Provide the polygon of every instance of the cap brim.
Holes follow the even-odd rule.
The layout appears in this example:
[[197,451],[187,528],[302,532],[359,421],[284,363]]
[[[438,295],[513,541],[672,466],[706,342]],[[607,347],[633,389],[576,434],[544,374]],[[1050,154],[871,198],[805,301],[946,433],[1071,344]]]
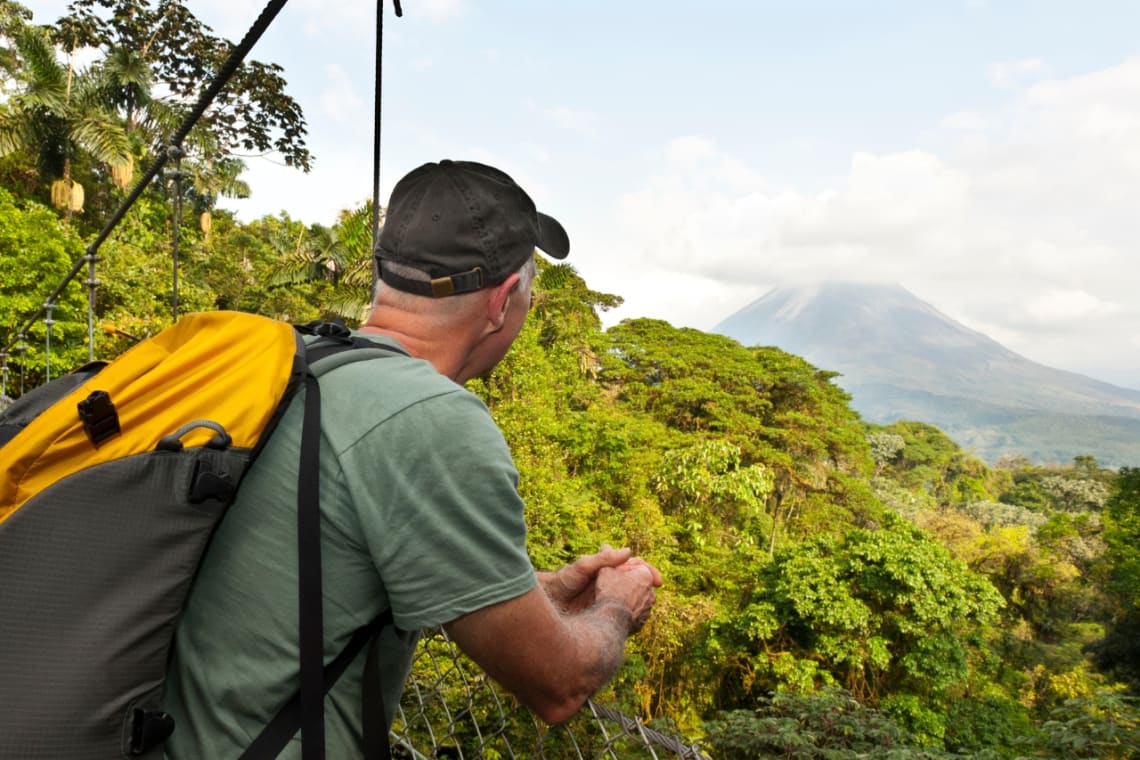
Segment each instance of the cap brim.
[[539,225],[539,238],[537,242],[537,247],[550,257],[558,260],[564,259],[568,256],[570,244],[567,233],[560,223],[551,216],[538,212],[537,214]]

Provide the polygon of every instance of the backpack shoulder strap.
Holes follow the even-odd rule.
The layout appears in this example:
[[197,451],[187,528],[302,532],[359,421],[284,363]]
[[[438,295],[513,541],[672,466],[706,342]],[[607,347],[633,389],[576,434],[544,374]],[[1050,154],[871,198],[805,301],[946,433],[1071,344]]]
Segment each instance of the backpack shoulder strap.
[[[326,667],[323,662],[323,639],[319,488],[320,390],[317,377],[353,361],[409,354],[399,348],[352,335],[344,326],[333,323],[311,323],[298,329],[298,334],[316,336],[310,340],[297,339],[302,349],[297,353],[304,360],[305,393],[300,460],[298,471],[298,501],[297,512],[299,575],[300,687],[242,755],[242,760],[266,760],[277,756],[297,731],[302,730],[302,760],[318,760],[324,757],[323,699],[353,659],[391,620],[390,609],[357,631],[337,658]],[[386,736],[378,737],[367,713],[365,717],[366,746],[370,751],[368,760],[391,757]],[[371,710],[379,695],[366,688],[365,693]],[[380,699],[378,707],[383,716],[383,705]]]
[[396,345],[353,334],[340,322],[311,322],[303,326],[296,326],[297,331],[303,336],[313,336],[305,340],[305,357],[314,374],[319,377],[347,363],[385,356],[398,355],[409,356],[408,352]]

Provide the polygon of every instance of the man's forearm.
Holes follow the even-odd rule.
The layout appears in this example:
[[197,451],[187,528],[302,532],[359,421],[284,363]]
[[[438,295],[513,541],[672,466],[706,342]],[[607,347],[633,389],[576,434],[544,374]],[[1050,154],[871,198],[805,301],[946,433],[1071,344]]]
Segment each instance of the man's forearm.
[[583,611],[572,613],[563,613],[563,619],[573,642],[575,651],[571,655],[573,661],[567,663],[572,683],[577,680],[573,692],[574,712],[616,674],[625,658],[625,645],[634,620],[626,605],[616,598],[601,598]]
[[616,673],[624,661],[624,646],[633,626],[633,616],[621,599],[600,598],[590,607],[576,614],[567,614],[567,621],[577,635],[588,637],[586,671],[590,677],[587,698],[609,681]]

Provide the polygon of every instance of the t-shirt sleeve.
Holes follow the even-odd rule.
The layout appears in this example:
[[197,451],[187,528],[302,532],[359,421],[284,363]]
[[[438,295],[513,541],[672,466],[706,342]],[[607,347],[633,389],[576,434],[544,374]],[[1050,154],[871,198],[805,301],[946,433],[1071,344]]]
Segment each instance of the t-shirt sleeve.
[[409,630],[447,623],[467,613],[524,594],[536,585],[536,576],[526,551],[526,531],[522,501],[517,492],[518,474],[504,440],[481,400],[458,386],[454,391],[432,396],[401,410],[342,454],[341,465],[362,526],[366,548],[380,574],[398,628]]

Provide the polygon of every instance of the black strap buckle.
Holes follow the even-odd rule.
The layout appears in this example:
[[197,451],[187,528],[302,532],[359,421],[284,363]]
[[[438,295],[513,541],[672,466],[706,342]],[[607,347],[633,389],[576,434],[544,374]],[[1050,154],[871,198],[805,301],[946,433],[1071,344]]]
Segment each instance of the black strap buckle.
[[110,438],[120,433],[120,424],[116,409],[107,391],[96,390],[77,404],[78,414],[84,425],[84,429],[93,445],[97,447]]
[[174,730],[174,719],[168,713],[158,710],[147,710],[140,708],[135,708],[131,715],[128,753],[135,756],[144,754],[152,748],[161,744],[168,739]]

